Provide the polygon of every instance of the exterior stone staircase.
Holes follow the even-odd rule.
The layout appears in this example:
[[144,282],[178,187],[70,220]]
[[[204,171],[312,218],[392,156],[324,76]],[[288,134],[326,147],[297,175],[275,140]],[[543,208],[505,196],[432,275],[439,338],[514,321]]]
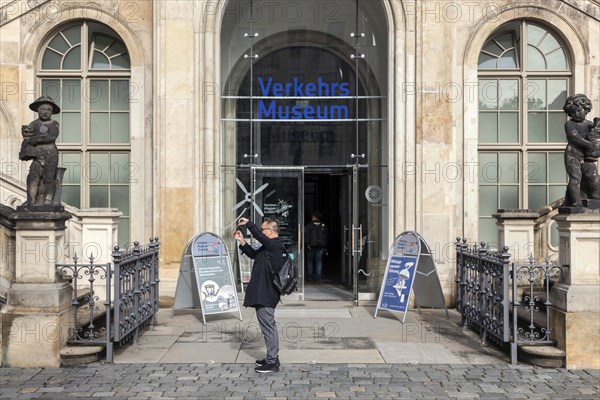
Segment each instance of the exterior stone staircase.
[[[90,290],[84,290],[77,298],[76,320],[78,322],[74,329],[78,332],[79,336],[92,335],[104,335],[105,330],[106,306],[101,302],[94,303],[93,320],[90,316],[90,301],[92,294]],[[68,341],[68,344],[60,352],[62,366],[72,366],[90,363],[98,361],[104,356],[105,350],[105,346],[96,344]]]
[[[547,305],[546,291],[542,289],[531,292],[524,290],[517,312],[518,324],[518,328],[522,335],[529,334],[535,337],[543,338],[547,333],[548,326],[547,319]],[[552,368],[560,368],[564,366],[566,353],[557,347],[555,341],[553,345],[537,345],[532,340],[531,344],[519,346],[518,356],[520,360],[524,361],[537,366]],[[533,306],[528,305],[533,298]],[[532,314],[529,309],[534,309]],[[550,338],[552,338],[552,332],[550,332]]]

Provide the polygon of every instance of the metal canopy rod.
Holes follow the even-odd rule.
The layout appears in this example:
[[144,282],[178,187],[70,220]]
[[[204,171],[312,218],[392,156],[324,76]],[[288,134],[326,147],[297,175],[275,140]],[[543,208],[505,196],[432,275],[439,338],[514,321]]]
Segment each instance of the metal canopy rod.
[[364,60],[365,55],[360,52],[360,40],[365,37],[365,33],[358,33],[359,27],[359,0],[355,1],[355,29],[357,33],[351,33],[351,37],[355,38],[355,50],[351,57],[355,62],[355,151],[351,156],[354,162],[352,169],[352,229],[351,234],[352,242],[351,247],[353,292],[354,302],[357,307],[359,304],[358,275],[360,255],[362,252],[362,228],[359,223],[359,169],[360,165],[359,160],[365,158],[365,154],[360,154],[359,143],[359,61]]

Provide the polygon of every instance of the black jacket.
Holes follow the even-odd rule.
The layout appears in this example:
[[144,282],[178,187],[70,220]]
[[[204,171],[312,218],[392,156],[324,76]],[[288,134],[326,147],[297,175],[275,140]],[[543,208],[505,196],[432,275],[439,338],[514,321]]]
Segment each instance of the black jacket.
[[[321,222],[318,223],[312,222],[305,227],[305,242],[306,246],[311,247],[319,248],[327,246],[328,240],[328,230],[326,226]],[[324,243],[319,243],[319,238],[324,237]]]
[[268,270],[267,259],[267,249],[272,258],[274,271],[276,271],[283,265],[284,248],[283,241],[279,237],[271,239],[263,234],[260,227],[249,220],[246,226],[250,231],[253,237],[257,239],[263,246],[255,250],[247,243],[239,248],[243,253],[254,260],[250,281],[247,287],[243,305],[246,307],[258,307],[263,306],[275,308],[280,299],[280,295],[273,283],[273,278]]

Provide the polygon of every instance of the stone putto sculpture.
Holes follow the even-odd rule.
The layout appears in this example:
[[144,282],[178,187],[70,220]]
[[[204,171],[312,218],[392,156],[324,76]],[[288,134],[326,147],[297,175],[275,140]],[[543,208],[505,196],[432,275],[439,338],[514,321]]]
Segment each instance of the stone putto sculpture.
[[576,94],[567,98],[563,110],[571,118],[564,124],[568,143],[564,155],[565,165],[568,176],[568,182],[564,205],[568,207],[583,207],[585,202],[588,207],[593,203],[598,203],[590,200],[600,200],[600,180],[596,163],[600,155],[600,118],[595,118],[594,122],[587,120],[586,115],[592,110],[592,103],[585,94]]
[[23,125],[21,129],[23,140],[19,154],[19,159],[25,161],[32,160],[27,179],[27,200],[20,208],[52,206],[54,201],[58,166],[58,151],[55,141],[59,134],[59,123],[51,119],[52,115],[60,112],[60,108],[49,96],[42,96],[29,105],[30,110],[38,112],[38,118],[27,125]]

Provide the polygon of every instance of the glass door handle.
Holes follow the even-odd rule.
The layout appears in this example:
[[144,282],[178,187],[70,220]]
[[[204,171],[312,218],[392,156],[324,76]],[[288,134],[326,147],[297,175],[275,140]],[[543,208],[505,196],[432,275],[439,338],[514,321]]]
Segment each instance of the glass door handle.
[[343,242],[344,252],[347,252],[349,249],[349,243],[348,232],[349,230],[347,226],[344,226],[343,231]]
[[358,249],[358,253],[361,254],[362,254],[363,246],[363,236],[362,225],[360,225],[359,228],[359,236]]
[[[352,233],[352,252],[358,254],[362,254],[362,248],[363,250],[362,242],[363,238],[362,233],[362,225],[356,227],[353,226]],[[356,236],[358,236],[358,241],[356,240]]]

